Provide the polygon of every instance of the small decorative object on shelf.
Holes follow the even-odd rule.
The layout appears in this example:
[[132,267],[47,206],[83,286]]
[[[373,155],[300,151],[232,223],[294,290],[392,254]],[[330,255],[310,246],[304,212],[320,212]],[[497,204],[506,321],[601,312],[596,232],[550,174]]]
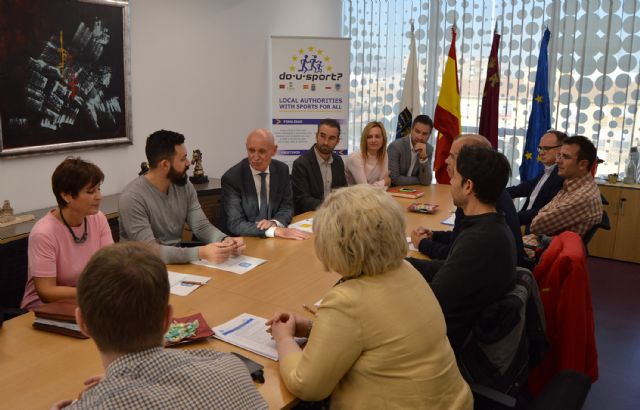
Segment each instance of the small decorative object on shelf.
[[141,162],[140,167],[140,171],[138,175],[140,175],[138,176],[146,174],[149,170],[149,167],[148,162]]
[[193,165],[195,165],[193,176],[189,177],[189,180],[194,184],[199,184],[206,183],[209,181],[208,177],[204,174],[204,170],[202,164],[202,154],[200,150],[196,148],[193,152],[191,163]]
[[16,218],[13,213],[13,209],[10,204],[10,200],[4,200],[3,206],[0,210],[0,223],[5,223],[12,222],[16,220]]
[[14,215],[13,209],[10,204],[10,200],[4,200],[3,206],[0,209],[0,228],[18,224],[24,222],[29,221],[34,219],[34,215],[30,214]]

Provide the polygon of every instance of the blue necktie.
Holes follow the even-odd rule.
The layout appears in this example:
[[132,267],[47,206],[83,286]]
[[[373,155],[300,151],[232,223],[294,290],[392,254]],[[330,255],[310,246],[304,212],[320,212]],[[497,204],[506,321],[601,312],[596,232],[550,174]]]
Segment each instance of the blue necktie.
[[268,206],[267,189],[266,185],[267,183],[266,179],[267,173],[261,172],[259,174],[261,178],[260,201],[259,217],[258,220],[268,219]]

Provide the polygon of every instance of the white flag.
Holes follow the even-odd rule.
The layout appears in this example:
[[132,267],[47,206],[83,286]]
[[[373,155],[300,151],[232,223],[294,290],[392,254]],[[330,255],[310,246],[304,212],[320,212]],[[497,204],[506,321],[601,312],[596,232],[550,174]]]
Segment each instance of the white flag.
[[419,115],[420,111],[420,95],[418,77],[418,67],[417,63],[415,39],[414,32],[412,23],[410,38],[410,53],[406,71],[402,96],[399,108],[399,114],[396,133],[396,139],[407,135],[410,131],[413,117]]

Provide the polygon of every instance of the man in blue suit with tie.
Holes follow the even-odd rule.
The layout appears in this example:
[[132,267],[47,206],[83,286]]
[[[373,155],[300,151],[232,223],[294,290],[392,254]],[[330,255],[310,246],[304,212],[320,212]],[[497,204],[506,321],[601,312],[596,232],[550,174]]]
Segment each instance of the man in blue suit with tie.
[[277,151],[273,134],[266,129],[256,129],[249,134],[246,141],[247,157],[231,168],[222,177],[222,202],[225,215],[226,227],[230,234],[240,236],[278,237],[302,240],[310,237],[307,233],[286,227],[292,219],[293,211],[292,195],[288,165],[272,158]]
[[538,148],[539,158],[544,166],[544,171],[533,180],[523,182],[516,186],[508,187],[507,191],[512,198],[526,197],[526,201],[518,213],[520,224],[526,226],[525,233],[529,234],[529,225],[540,209],[546,205],[558,192],[562,187],[564,179],[558,175],[558,171],[556,163],[556,157],[563,142],[568,137],[565,133],[554,130],[550,130],[542,136]]

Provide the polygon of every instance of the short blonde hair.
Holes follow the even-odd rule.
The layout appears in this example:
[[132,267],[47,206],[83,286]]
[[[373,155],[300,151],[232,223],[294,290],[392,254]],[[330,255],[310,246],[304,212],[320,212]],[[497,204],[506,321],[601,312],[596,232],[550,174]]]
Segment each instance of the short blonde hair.
[[372,128],[380,128],[383,139],[382,147],[378,150],[377,157],[379,163],[383,163],[387,148],[387,134],[383,124],[380,122],[374,121],[368,123],[363,130],[361,135],[360,148],[360,152],[366,162],[368,156],[367,149],[367,138]]
[[367,184],[360,184],[353,186],[339,189],[328,196],[315,215],[313,223],[316,254],[327,270],[336,272],[345,277],[364,275],[377,275],[398,267],[408,251],[405,233],[405,217],[404,212],[397,202],[384,192]]

